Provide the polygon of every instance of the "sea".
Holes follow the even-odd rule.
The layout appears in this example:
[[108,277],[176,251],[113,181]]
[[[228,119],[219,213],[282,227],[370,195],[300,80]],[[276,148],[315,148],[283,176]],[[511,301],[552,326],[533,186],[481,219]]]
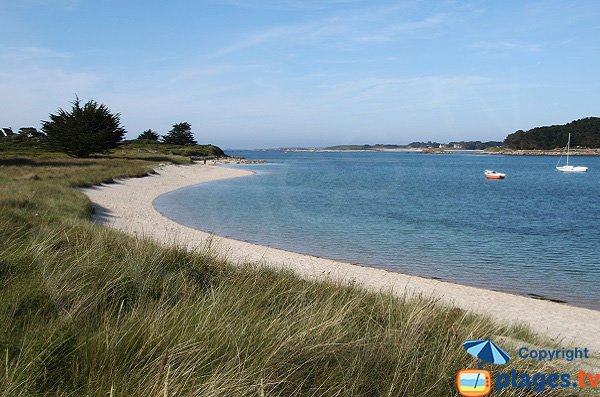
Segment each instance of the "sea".
[[[403,273],[535,297],[600,310],[600,157],[571,157],[571,164],[589,166],[589,172],[580,174],[568,174],[554,171],[558,158],[550,156],[512,156],[464,153],[448,154],[431,154],[396,152],[321,152],[235,151],[227,154],[267,160],[267,164],[252,164],[231,166],[254,171],[254,175],[186,187],[157,197],[154,204],[161,213],[182,224],[222,236],[297,252]],[[486,180],[482,174],[486,168],[508,174],[505,180]]]

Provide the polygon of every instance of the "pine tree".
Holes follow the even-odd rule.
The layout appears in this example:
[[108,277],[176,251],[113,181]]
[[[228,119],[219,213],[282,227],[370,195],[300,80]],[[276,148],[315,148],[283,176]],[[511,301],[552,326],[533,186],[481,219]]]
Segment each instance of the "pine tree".
[[51,149],[63,152],[76,157],[86,157],[93,153],[100,153],[116,147],[123,138],[126,132],[120,125],[120,113],[114,114],[104,105],[91,100],[81,107],[79,98],[75,98],[71,112],[59,108],[58,113],[49,115],[51,121],[42,121],[42,131],[47,134],[48,144]]
[[154,131],[150,129],[144,131],[135,139],[142,140],[154,141],[157,142],[160,138],[159,134]]
[[191,124],[184,122],[179,122],[181,123],[174,124],[172,129],[170,130],[168,134],[163,137],[163,142],[168,144],[183,145],[193,145],[197,144],[192,133],[191,128]]

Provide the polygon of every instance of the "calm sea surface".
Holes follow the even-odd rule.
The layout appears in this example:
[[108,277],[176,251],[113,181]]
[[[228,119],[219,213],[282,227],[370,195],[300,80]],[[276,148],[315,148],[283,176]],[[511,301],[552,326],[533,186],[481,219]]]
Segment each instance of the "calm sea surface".
[[[269,164],[240,166],[255,171],[255,175],[184,188],[161,196],[154,202],[160,212],[180,223],[220,235],[288,250],[368,265],[394,271],[517,293],[537,295],[600,310],[600,157],[571,157],[571,163],[591,167],[586,174],[565,174],[554,171],[557,158],[541,156],[499,156],[468,154],[428,155],[413,153],[296,153],[251,151],[230,153],[247,157],[268,159]],[[484,180],[483,169],[494,169],[507,173],[507,179],[498,181]]]

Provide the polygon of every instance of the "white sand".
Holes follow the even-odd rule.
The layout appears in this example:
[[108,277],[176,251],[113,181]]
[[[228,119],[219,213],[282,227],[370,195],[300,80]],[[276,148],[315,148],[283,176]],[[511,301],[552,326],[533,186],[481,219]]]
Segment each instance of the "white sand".
[[153,206],[153,200],[161,194],[186,186],[221,179],[252,175],[250,171],[207,165],[198,164],[191,166],[165,166],[157,169],[158,175],[124,180],[114,184],[85,189],[84,192],[96,206],[95,221],[132,234],[151,238],[164,243],[176,242],[192,248],[203,246],[210,242],[212,248],[235,263],[246,262],[259,262],[271,266],[291,269],[304,277],[314,279],[332,278],[360,284],[369,289],[388,291],[398,295],[417,294],[438,298],[444,302],[468,310],[489,315],[502,321],[524,323],[537,332],[559,341],[566,345],[586,347],[595,352],[600,352],[600,312],[588,309],[516,295],[407,275],[300,254],[216,236],[181,225],[161,215]]

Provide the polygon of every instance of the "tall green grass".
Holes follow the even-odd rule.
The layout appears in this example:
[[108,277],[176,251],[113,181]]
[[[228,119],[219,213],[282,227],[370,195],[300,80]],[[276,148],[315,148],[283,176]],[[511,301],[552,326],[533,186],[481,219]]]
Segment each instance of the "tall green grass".
[[[89,223],[90,202],[74,188],[149,173],[156,159],[140,157],[131,158],[101,157],[79,160],[56,156],[30,158],[5,156],[0,158],[0,393],[4,396],[391,396],[455,396],[454,376],[459,369],[476,367],[476,363],[460,348],[463,340],[488,337],[531,338],[526,330],[502,325],[426,299],[406,299],[332,282],[308,282],[288,272],[249,265],[233,267],[207,249],[194,253],[179,247],[167,247]],[[506,388],[499,396],[536,395],[532,392]],[[569,395],[560,390],[544,395]],[[500,368],[503,372],[515,368],[513,364]],[[519,371],[534,371],[518,364]],[[168,160],[185,162],[181,157]]]

